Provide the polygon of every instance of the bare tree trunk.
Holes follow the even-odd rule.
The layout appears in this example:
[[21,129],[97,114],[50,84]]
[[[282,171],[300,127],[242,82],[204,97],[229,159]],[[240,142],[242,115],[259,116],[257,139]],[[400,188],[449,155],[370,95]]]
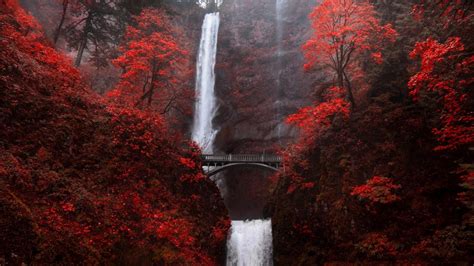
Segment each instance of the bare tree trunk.
[[[154,82],[153,82],[150,87],[150,89],[148,95],[148,107],[150,107],[152,103],[152,99],[154,94]],[[151,79],[154,80],[154,79],[155,78]]]
[[352,87],[349,79],[345,71],[343,71],[343,75],[347,85],[346,87],[345,85],[347,93],[347,98],[350,102],[353,110],[356,106],[352,90]]
[[151,78],[150,87],[146,93],[143,93],[143,94],[140,98],[135,104],[135,107],[138,107],[146,98],[147,100],[148,106],[151,106],[152,100],[154,93],[156,76],[155,71],[156,73],[156,64],[157,63],[153,62],[152,69]]
[[342,70],[338,70],[337,73],[337,83],[338,87],[342,88],[346,87],[344,85],[344,79],[343,72]]
[[61,19],[57,29],[54,35],[54,44],[56,44],[58,40],[64,23],[68,7],[69,3],[69,0],[63,0],[63,9]]
[[79,47],[75,62],[75,66],[78,67],[80,66],[82,59],[85,48],[86,50],[88,38],[88,34],[90,30],[91,24],[91,15],[89,14],[86,20],[86,24],[84,28],[83,33],[82,39]]
[[152,67],[152,77],[151,81],[150,92],[148,98],[148,105],[150,108],[152,101],[152,99],[154,94],[155,84],[154,84],[156,80],[156,73],[157,69],[156,62],[153,60],[154,61]]

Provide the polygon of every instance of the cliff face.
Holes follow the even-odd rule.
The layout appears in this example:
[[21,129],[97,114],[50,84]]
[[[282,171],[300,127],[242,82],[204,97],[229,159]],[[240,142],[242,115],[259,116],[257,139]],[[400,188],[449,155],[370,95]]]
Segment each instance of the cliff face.
[[[320,265],[331,262],[388,263],[389,261],[403,263],[412,262],[427,263],[444,261],[465,261],[469,256],[467,245],[470,234],[467,227],[461,222],[466,210],[460,202],[456,200],[461,189],[455,173],[458,166],[454,162],[453,157],[431,152],[436,143],[431,133],[430,111],[410,104],[395,104],[382,97],[376,99],[367,109],[354,112],[349,122],[337,123],[321,137],[314,149],[310,149],[304,156],[308,161],[309,168],[304,171],[305,182],[313,182],[314,186],[292,190],[292,178],[281,177],[266,215],[272,216],[274,239],[274,257],[276,265]],[[374,176],[385,176],[400,185],[397,191],[398,200],[391,203],[378,203],[372,204],[351,195],[352,189]]]
[[[216,90],[219,101],[219,109],[214,123],[220,130],[216,140],[216,149],[226,153],[252,153],[273,152],[278,146],[285,145],[296,136],[296,131],[285,124],[284,120],[287,115],[295,112],[298,108],[311,102],[311,83],[318,76],[303,73],[303,58],[300,47],[311,32],[307,16],[314,1],[289,1],[281,7],[281,12],[277,14],[277,1],[271,0],[254,1],[246,0],[230,0],[225,2],[220,9],[221,18],[216,69]],[[261,210],[268,198],[271,183],[268,177],[273,173],[260,170],[244,169],[227,171],[223,182],[227,182],[225,195],[227,205],[233,218],[249,218],[262,216]]]
[[306,39],[309,32],[307,16],[312,1],[288,1],[282,10],[281,17],[277,15],[276,1],[270,0],[259,1],[231,0],[224,3],[221,9],[221,19],[216,70],[216,90],[221,101],[219,113],[216,119],[216,123],[221,129],[217,141],[217,146],[222,150],[228,152],[254,151],[259,152],[269,148],[276,143],[286,142],[287,138],[292,138],[295,132],[288,128],[283,123],[284,117],[293,112],[307,102],[311,83],[312,77],[303,73],[303,58],[299,48]]

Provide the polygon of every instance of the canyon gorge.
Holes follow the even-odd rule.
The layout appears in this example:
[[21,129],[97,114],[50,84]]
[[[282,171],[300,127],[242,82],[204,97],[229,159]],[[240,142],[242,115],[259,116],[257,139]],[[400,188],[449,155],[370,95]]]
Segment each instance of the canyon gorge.
[[[0,265],[232,265],[239,266],[304,265],[424,265],[443,264],[470,265],[473,261],[474,113],[473,5],[470,1],[370,0],[60,0],[0,0]],[[230,159],[252,157],[252,163]],[[210,172],[224,166],[225,170],[211,176]],[[264,158],[279,158],[267,166]],[[222,159],[207,162],[206,155]]]

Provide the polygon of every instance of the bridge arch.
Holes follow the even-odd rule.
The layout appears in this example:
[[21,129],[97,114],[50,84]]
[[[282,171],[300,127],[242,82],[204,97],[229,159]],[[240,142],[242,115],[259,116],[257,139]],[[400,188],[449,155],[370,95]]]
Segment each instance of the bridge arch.
[[279,171],[279,168],[276,166],[269,165],[264,163],[231,163],[220,166],[219,166],[214,169],[205,172],[208,177],[211,177],[227,169],[240,166],[248,166],[268,169],[277,172]]
[[201,156],[203,161],[203,169],[208,177],[212,177],[218,173],[230,168],[241,166],[249,166],[268,169],[274,171],[279,171],[281,162],[282,160],[281,156],[270,154],[227,154],[225,155],[205,154]]

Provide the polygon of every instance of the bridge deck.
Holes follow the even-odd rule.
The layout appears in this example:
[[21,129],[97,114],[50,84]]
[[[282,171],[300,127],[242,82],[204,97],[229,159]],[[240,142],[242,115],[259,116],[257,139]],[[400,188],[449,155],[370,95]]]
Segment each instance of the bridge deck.
[[281,156],[272,154],[229,154],[223,155],[205,154],[201,156],[204,163],[280,163],[282,160]]

